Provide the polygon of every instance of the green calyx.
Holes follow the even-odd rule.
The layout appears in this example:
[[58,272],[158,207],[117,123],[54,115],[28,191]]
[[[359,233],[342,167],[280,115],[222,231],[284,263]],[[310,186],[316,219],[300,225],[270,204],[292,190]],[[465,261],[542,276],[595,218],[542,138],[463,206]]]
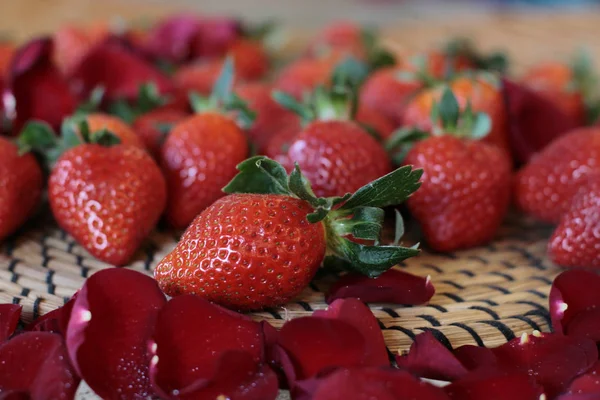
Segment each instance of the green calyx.
[[595,123],[600,116],[600,96],[597,89],[598,88],[599,78],[595,71],[592,59],[587,51],[581,50],[576,53],[570,64],[572,75],[572,80],[569,88],[581,94],[583,99],[586,110],[586,118],[588,123]]
[[211,112],[235,112],[238,124],[244,129],[250,128],[254,122],[256,115],[238,95],[233,92],[233,88],[235,73],[234,62],[232,57],[227,57],[218,78],[213,86],[210,96],[206,97],[194,92],[190,93],[189,98],[193,109],[196,113]]
[[509,62],[507,55],[503,52],[498,51],[487,54],[481,53],[470,39],[462,37],[458,37],[447,42],[444,48],[444,53],[446,57],[446,63],[445,78],[451,78],[457,71],[454,70],[455,65],[458,58],[464,58],[470,61],[477,70],[484,70],[497,72],[504,75],[508,70]]
[[395,75],[397,80],[401,82],[420,82],[423,88],[430,88],[440,83],[440,80],[433,76],[428,71],[428,61],[426,55],[414,55],[407,62],[413,67],[411,70],[405,69],[399,70]]
[[480,139],[486,136],[491,130],[491,118],[485,113],[473,111],[469,101],[463,111],[461,110],[456,96],[448,86],[443,88],[441,99],[437,102],[433,103],[430,116],[432,122],[434,135],[447,134],[462,138]]
[[[361,273],[371,277],[376,277],[403,260],[419,253],[417,246],[407,248],[398,245],[403,232],[403,225],[401,218],[396,224],[396,242],[392,245],[380,245],[384,216],[383,207],[397,205],[403,202],[420,187],[421,170],[413,170],[411,166],[402,167],[366,185],[355,192],[339,197],[317,198],[311,188],[310,184],[302,174],[297,164],[289,176],[284,167],[275,161],[263,156],[257,156],[245,160],[237,166],[239,172],[223,190],[226,193],[240,193],[273,194],[291,196],[305,201],[313,207],[314,211],[306,216],[310,223],[323,223],[326,231],[328,255],[339,259],[349,270]],[[350,238],[372,241],[373,245],[358,244]]]
[[47,167],[51,168],[61,155],[66,151],[82,144],[95,144],[107,147],[113,146],[121,143],[120,139],[111,132],[105,129],[91,132],[87,123],[83,117],[76,116],[69,119],[64,120],[61,127],[61,135],[57,136],[49,125],[45,122],[35,121],[28,122],[17,139],[17,143],[20,153],[33,152],[41,156],[44,160]]
[[395,56],[390,52],[379,45],[379,33],[377,29],[373,27],[364,27],[361,31],[361,36],[364,48],[367,50],[366,60],[371,71],[382,68],[396,65],[397,62]]
[[123,99],[117,100],[109,105],[108,108],[109,113],[113,114],[129,124],[133,123],[137,117],[163,105],[167,104],[170,100],[168,96],[162,96],[159,92],[158,88],[154,83],[150,82],[139,85],[137,99],[132,103],[129,102]]

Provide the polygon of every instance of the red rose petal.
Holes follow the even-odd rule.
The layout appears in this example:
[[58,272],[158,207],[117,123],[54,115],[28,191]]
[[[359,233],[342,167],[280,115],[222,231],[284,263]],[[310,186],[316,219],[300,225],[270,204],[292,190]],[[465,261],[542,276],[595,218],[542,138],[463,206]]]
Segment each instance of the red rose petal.
[[154,26],[148,35],[148,50],[153,57],[177,63],[190,60],[192,56],[192,43],[199,32],[201,23],[198,17],[186,14],[182,14],[169,17]]
[[337,367],[346,367],[367,366],[370,355],[369,347],[360,331],[350,324],[341,320],[326,318],[302,317],[287,322],[279,332],[278,344],[287,354],[294,368],[294,377],[287,376],[290,387],[295,385],[294,379],[303,380],[315,376],[320,372],[326,370],[331,370]]
[[58,333],[63,336],[65,335],[73,306],[73,305],[78,293],[77,291],[70,300],[61,307],[46,314],[38,318],[27,326],[24,330],[30,331],[34,331]]
[[596,342],[600,342],[600,309],[589,310],[583,311],[572,318],[566,330],[565,334],[571,337],[581,337],[590,339]]
[[63,339],[58,335],[45,332],[25,332],[0,345],[0,393],[9,392],[7,396],[1,398],[29,398],[38,400],[73,399],[79,382],[69,363]]
[[580,313],[600,306],[600,277],[593,272],[582,270],[567,270],[556,277],[552,285],[549,297],[549,304],[552,326],[555,332],[560,333],[566,333],[572,319]]
[[196,296],[186,295],[173,298],[159,313],[153,338],[156,348],[154,352],[158,360],[153,378],[155,387],[164,393],[187,392],[201,381],[207,382],[212,379],[220,379],[218,361],[223,354],[233,350],[247,352],[253,361],[254,368],[263,361],[262,333],[261,326],[247,317],[222,308]]
[[[57,130],[64,117],[72,114],[76,106],[76,100],[67,82],[52,61],[53,43],[50,38],[45,37],[32,40],[18,49],[13,58],[7,78],[7,87],[2,97],[4,108],[8,117],[12,122],[13,134],[18,134],[26,121],[33,119],[45,121]],[[49,97],[53,101],[48,101]]]
[[326,310],[318,310],[313,313],[313,317],[337,319],[353,325],[363,336],[366,344],[365,362],[371,366],[387,366],[390,364],[385,343],[381,329],[377,320],[374,316],[370,309],[357,299],[339,299],[330,304]]
[[596,362],[593,367],[588,370],[585,374],[578,377],[573,381],[569,387],[569,393],[574,394],[595,394],[600,396],[600,362]]
[[115,268],[98,271],[86,281],[74,302],[66,334],[66,339],[69,356],[80,375],[97,394],[104,398],[132,398],[138,396],[147,396],[152,393],[148,375],[148,364],[147,343],[153,329],[158,313],[166,301],[156,282],[152,278],[132,270]]
[[174,86],[166,76],[147,61],[123,44],[120,39],[110,38],[93,47],[73,70],[70,77],[72,83],[82,98],[87,98],[93,89],[99,86],[104,88],[104,100],[111,101],[118,99],[133,100],[137,98],[139,88],[142,84],[151,83],[155,84],[160,94],[172,93]]
[[475,345],[464,345],[454,350],[454,355],[467,370],[473,370],[477,368],[496,364],[496,358],[493,352],[490,348],[474,346]]
[[226,17],[203,17],[200,22],[199,31],[192,44],[192,54],[194,59],[199,58],[219,58],[225,56],[230,47],[241,35],[242,31],[240,21]]
[[22,309],[21,305],[11,304],[0,304],[0,343],[1,343],[8,339],[14,332],[18,324],[20,317]]
[[418,335],[411,346],[409,353],[403,356],[397,356],[396,361],[399,367],[407,370],[421,377],[450,381],[460,378],[466,375],[468,371],[454,354],[439,342],[431,332],[427,331]]
[[509,126],[509,140],[513,155],[520,163],[526,163],[532,155],[539,151],[560,135],[577,127],[578,123],[551,102],[528,88],[509,80],[503,78],[503,88],[507,106]]
[[417,399],[422,400],[443,400],[448,398],[441,389],[420,381],[413,376],[405,372],[386,368],[370,368],[358,369],[340,369],[321,381],[311,400],[369,400],[373,399],[386,400]]
[[537,336],[531,335],[524,335],[496,348],[491,349],[496,357],[498,368],[503,370],[527,373],[545,388],[545,392],[551,398],[564,391],[571,381],[577,376],[588,370],[598,359],[598,350],[594,341],[583,338],[577,338],[554,334],[541,334]]
[[435,289],[429,278],[424,278],[401,271],[397,270],[389,270],[378,277],[374,279],[362,275],[354,274],[347,274],[340,278],[331,288],[326,299],[327,303],[331,303],[334,299],[353,297],[365,302],[390,303],[408,305],[419,305],[428,302],[435,293]]
[[450,399],[465,400],[538,400],[543,393],[543,388],[535,383],[533,379],[525,373],[475,373],[457,381],[444,388]]

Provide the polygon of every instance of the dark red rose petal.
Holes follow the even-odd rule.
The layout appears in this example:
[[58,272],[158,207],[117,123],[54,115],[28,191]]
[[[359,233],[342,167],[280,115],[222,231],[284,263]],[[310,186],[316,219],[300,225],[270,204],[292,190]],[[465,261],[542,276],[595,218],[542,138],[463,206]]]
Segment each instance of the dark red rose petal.
[[38,400],[73,399],[79,382],[69,363],[63,339],[59,335],[45,332],[25,332],[0,345],[0,393],[15,391],[5,398],[24,398],[23,394],[27,394],[29,398]]
[[381,329],[377,320],[374,316],[370,309],[357,299],[340,299],[335,301],[325,310],[318,310],[313,313],[313,317],[329,318],[341,320],[352,325],[364,336],[366,346],[365,362],[370,366],[387,366],[390,364],[385,343]]
[[321,381],[311,400],[369,400],[373,399],[384,400],[417,399],[422,400],[443,400],[447,398],[443,390],[423,382],[406,372],[385,368],[370,368],[358,369],[340,369]]
[[574,378],[588,370],[598,359],[598,352],[595,342],[588,339],[571,337],[555,334],[541,334],[537,335],[524,335],[492,350],[496,357],[498,368],[507,371],[518,371],[527,373],[545,388],[545,393],[552,398],[565,390]]
[[451,381],[462,377],[466,375],[468,371],[454,354],[438,341],[431,332],[427,331],[418,335],[411,346],[409,353],[403,356],[397,356],[396,361],[399,367],[407,370],[421,377],[440,380]]
[[70,300],[61,307],[46,314],[40,317],[28,325],[24,330],[31,331],[50,332],[59,334],[63,337],[65,335],[73,306],[78,293],[77,291]]
[[537,384],[530,376],[525,373],[473,373],[445,387],[444,389],[450,399],[465,400],[538,400],[543,393],[543,388]]
[[226,17],[205,17],[201,19],[199,31],[192,44],[192,55],[194,59],[201,58],[217,58],[225,56],[231,46],[241,35],[241,25],[239,20]]
[[[370,353],[369,349],[361,332],[345,321],[327,318],[303,317],[288,321],[279,332],[279,345],[286,352],[294,367],[295,379],[302,380],[312,377],[324,370],[329,370],[339,367],[367,366]],[[294,386],[294,382],[288,375],[289,386]]]
[[582,337],[590,339],[596,342],[600,342],[600,309],[592,309],[590,310],[582,311],[572,318],[566,330],[565,334],[572,337]]
[[132,270],[117,268],[110,268],[96,273],[87,280],[74,302],[66,334],[66,341],[69,355],[78,373],[98,395],[104,398],[123,398],[146,397],[152,393],[148,375],[148,361],[147,344],[153,330],[158,313],[166,302],[164,295],[152,278]]
[[90,95],[91,91],[100,86],[104,88],[104,100],[109,101],[123,99],[132,101],[137,98],[139,87],[144,84],[151,83],[155,84],[160,94],[171,93],[174,89],[173,85],[167,76],[166,76],[138,54],[127,48],[119,39],[109,38],[91,49],[74,69],[70,76],[71,83],[81,97],[86,98]]
[[556,277],[552,285],[549,297],[549,305],[553,331],[560,333],[566,333],[570,323],[576,316],[585,311],[594,309],[600,306],[600,277],[593,272],[582,270],[567,270]]
[[177,297],[169,301],[159,314],[152,340],[157,348],[153,351],[158,359],[154,379],[155,387],[166,393],[187,391],[201,380],[207,381],[215,377],[219,378],[217,369],[219,360],[225,352],[236,350],[248,353],[256,366],[263,361],[262,330],[260,325],[247,317],[222,308],[196,296],[187,295]]
[[180,390],[176,389],[165,391],[155,382],[159,372],[160,358],[152,360],[150,370],[151,378],[157,394],[163,399],[171,400],[200,399],[219,399],[219,395],[232,400],[267,400],[276,399],[278,392],[277,376],[269,367],[263,364],[257,364],[253,356],[246,351],[227,350],[218,357],[213,366],[214,376],[200,378]]
[[568,393],[573,394],[591,394],[600,395],[600,362],[596,362],[586,373],[578,377],[570,384],[569,388]]
[[454,355],[467,370],[471,370],[496,364],[496,358],[492,350],[489,348],[470,345],[464,345],[454,350]]
[[148,50],[155,58],[166,60],[177,63],[183,62],[191,59],[192,55],[191,46],[200,29],[200,21],[197,16],[185,14],[171,16],[165,19],[154,26],[148,35]]
[[18,134],[26,121],[34,119],[44,121],[50,124],[53,128],[58,129],[64,117],[72,114],[76,107],[76,99],[70,89],[69,85],[52,61],[53,43],[50,38],[45,37],[32,40],[18,49],[14,56],[8,73],[7,84],[2,100],[7,117],[12,121],[13,134]]
[[327,303],[330,303],[336,299],[353,297],[365,302],[392,303],[396,304],[413,305],[423,304],[429,301],[436,291],[429,278],[424,278],[397,270],[389,270],[378,277],[374,279],[362,275],[354,274],[348,274],[340,278],[331,288],[326,299]]
[[560,396],[555,399],[557,400],[600,400],[600,394],[566,394]]
[[578,122],[566,114],[551,102],[533,91],[521,85],[507,79],[503,79],[503,89],[507,107],[509,126],[509,140],[512,152],[517,161],[521,163],[526,163],[532,155],[539,151],[560,135],[578,126]]
[[8,339],[14,332],[18,324],[20,317],[22,309],[21,305],[11,304],[0,304],[0,343],[1,343]]

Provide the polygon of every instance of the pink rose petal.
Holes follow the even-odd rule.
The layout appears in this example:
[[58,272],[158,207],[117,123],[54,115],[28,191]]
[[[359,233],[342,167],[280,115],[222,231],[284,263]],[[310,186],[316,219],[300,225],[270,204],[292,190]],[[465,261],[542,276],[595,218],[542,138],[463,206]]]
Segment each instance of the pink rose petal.
[[326,310],[318,310],[313,313],[313,317],[336,319],[343,321],[352,325],[364,336],[366,346],[365,362],[370,366],[389,366],[390,362],[388,356],[386,347],[382,332],[378,322],[369,308],[357,299],[339,299],[330,304]]
[[70,76],[71,83],[82,98],[87,98],[94,89],[100,86],[104,88],[104,100],[109,101],[122,99],[134,101],[138,95],[139,87],[144,84],[151,83],[155,84],[160,94],[166,94],[175,91],[171,80],[146,60],[123,44],[119,38],[109,38],[93,47],[73,70]]
[[85,283],[74,302],[66,334],[66,341],[69,355],[78,373],[98,395],[104,398],[132,398],[149,396],[152,392],[148,375],[148,364],[147,343],[153,329],[158,313],[166,302],[164,295],[152,278],[132,270],[117,268],[110,268],[95,273]]
[[1,343],[8,339],[14,332],[18,324],[21,314],[22,308],[20,305],[12,304],[0,304],[0,343]]
[[340,369],[321,381],[311,400],[369,400],[373,399],[382,400],[400,400],[407,399],[430,400],[444,400],[448,398],[441,389],[421,381],[406,372],[387,368],[375,368],[371,367],[360,369]]
[[427,331],[418,335],[415,339],[407,355],[396,357],[396,362],[401,369],[405,369],[421,377],[440,380],[451,381],[462,377],[466,375],[468,371],[454,354],[438,341],[431,332]]
[[474,373],[459,380],[444,388],[450,399],[465,400],[538,400],[543,393],[543,388],[537,384],[530,376],[525,373]]
[[[32,119],[44,121],[50,124],[53,128],[58,129],[64,117],[72,114],[76,107],[76,99],[71,91],[67,81],[61,74],[52,61],[53,43],[50,38],[44,37],[29,41],[17,50],[13,58],[8,75],[5,91],[2,96],[2,100],[5,112],[12,123],[12,130],[14,135],[18,134],[25,123]],[[53,101],[48,101],[49,97]]]
[[[152,340],[155,366],[152,379],[155,388],[162,393],[190,393],[204,388],[215,380],[224,379],[221,369],[225,368],[219,361],[227,352],[236,351],[246,353],[253,364],[244,369],[256,374],[264,358],[262,329],[260,325],[243,315],[232,312],[193,295],[183,295],[170,300],[159,314]],[[236,384],[242,384],[244,380],[230,381]]]
[[[40,400],[73,399],[78,385],[79,381],[71,367],[68,358],[63,339],[59,335],[45,332],[25,332],[0,345],[0,398],[24,398]],[[4,397],[5,392],[9,393]]]
[[351,274],[344,275],[331,287],[326,300],[328,304],[336,299],[354,297],[364,302],[389,303],[408,305],[417,305],[427,303],[436,292],[429,278],[424,278],[401,271],[397,270],[389,270],[375,279],[369,278],[363,275]]
[[554,139],[578,126],[578,122],[574,120],[551,102],[528,88],[509,80],[503,78],[503,88],[507,106],[509,126],[509,140],[512,152],[517,161],[525,163],[537,152],[541,150]]

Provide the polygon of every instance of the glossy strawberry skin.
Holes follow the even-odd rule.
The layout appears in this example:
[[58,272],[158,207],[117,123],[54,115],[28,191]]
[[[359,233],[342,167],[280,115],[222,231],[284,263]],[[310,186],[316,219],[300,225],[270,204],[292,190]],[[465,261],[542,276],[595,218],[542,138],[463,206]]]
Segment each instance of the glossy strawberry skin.
[[232,119],[220,114],[211,112],[198,114],[188,118],[176,125],[170,133],[161,150],[161,165],[167,180],[169,198],[166,214],[168,222],[174,227],[180,229],[186,228],[200,212],[224,195],[222,188],[237,174],[236,165],[248,156],[248,143],[245,135]]
[[133,129],[144,145],[153,157],[158,158],[163,143],[166,138],[166,134],[159,129],[161,125],[174,125],[187,118],[188,114],[180,110],[168,108],[160,108],[151,111],[136,118],[132,125]]
[[[476,77],[462,76],[448,83],[463,110],[469,101],[473,111],[486,113],[492,121],[492,129],[483,141],[494,144],[509,152],[507,117],[503,98],[499,86],[483,77]],[[432,127],[431,116],[431,109],[434,101],[439,101],[443,91],[443,86],[438,86],[423,91],[411,100],[404,114],[404,125],[417,127],[426,131],[431,131]]]
[[524,84],[550,101],[581,125],[585,124],[585,106],[582,94],[579,91],[569,88],[573,81],[573,73],[571,69],[568,65],[560,63],[548,63],[538,65],[528,70],[522,80]]
[[402,122],[406,106],[410,98],[423,87],[423,83],[416,79],[404,80],[399,77],[403,69],[397,68],[386,68],[374,72],[365,82],[361,89],[361,93],[359,100],[361,105],[377,110],[389,119],[398,124]]
[[203,95],[209,95],[215,82],[220,74],[222,66],[222,60],[210,60],[201,63],[185,65],[179,68],[173,76],[173,80],[178,88],[186,92],[196,92]]
[[313,210],[305,201],[282,195],[232,194],[219,199],[199,215],[187,229],[177,247],[158,264],[154,276],[162,290],[170,296],[193,293],[224,306],[238,310],[248,310],[280,305],[289,301],[299,294],[308,284],[324,258],[326,245],[324,229],[322,223],[310,224],[305,217]]
[[396,127],[396,125],[379,111],[375,109],[365,106],[359,106],[356,114],[355,119],[359,124],[364,125],[375,130],[376,134],[379,135],[380,139],[386,139],[390,137]]
[[600,127],[590,127],[576,129],[556,139],[545,148],[524,167],[518,173],[515,180],[514,192],[516,204],[524,211],[543,221],[557,223],[564,213],[568,211],[572,200],[582,183],[592,174],[600,173]]
[[155,225],[163,211],[166,203],[166,183],[159,168],[146,151],[133,146],[119,145],[107,147],[91,144],[83,144],[64,152],[54,167],[49,180],[49,200],[52,211],[58,224],[95,257],[105,262],[118,266],[126,264]]
[[124,121],[117,117],[101,113],[93,113],[86,116],[86,121],[89,127],[90,132],[93,132],[105,129],[109,131],[118,137],[123,145],[130,145],[145,149],[144,144],[133,129]]
[[407,154],[405,164],[424,169],[421,188],[408,199],[408,208],[421,224],[425,238],[430,247],[438,251],[451,251],[484,244],[493,238],[506,213],[510,200],[511,164],[507,156],[495,146],[476,141],[465,141],[449,135],[431,137],[417,143]]
[[237,39],[229,49],[229,54],[234,58],[236,74],[241,79],[247,81],[257,80],[263,78],[267,73],[269,69],[269,59],[267,54],[261,43],[247,39]]
[[350,121],[315,121],[304,128],[292,143],[287,153],[288,163],[287,168],[292,169],[294,161],[298,163],[303,173],[309,181],[315,194],[320,197],[339,196],[355,191],[361,187],[391,171],[391,165],[386,152],[378,142],[355,123]]
[[275,87],[299,99],[306,93],[310,92],[320,85],[324,84],[329,80],[330,76],[334,70],[335,63],[330,60],[308,59],[301,59],[289,65],[281,71],[275,82]]
[[549,243],[549,255],[556,264],[566,267],[600,268],[600,212],[600,174],[589,178],[587,182],[582,186],[574,197],[570,208],[562,218]]
[[0,137],[0,241],[20,227],[31,215],[40,202],[43,184],[42,172],[33,155],[29,154],[19,156],[17,146],[4,138]]

